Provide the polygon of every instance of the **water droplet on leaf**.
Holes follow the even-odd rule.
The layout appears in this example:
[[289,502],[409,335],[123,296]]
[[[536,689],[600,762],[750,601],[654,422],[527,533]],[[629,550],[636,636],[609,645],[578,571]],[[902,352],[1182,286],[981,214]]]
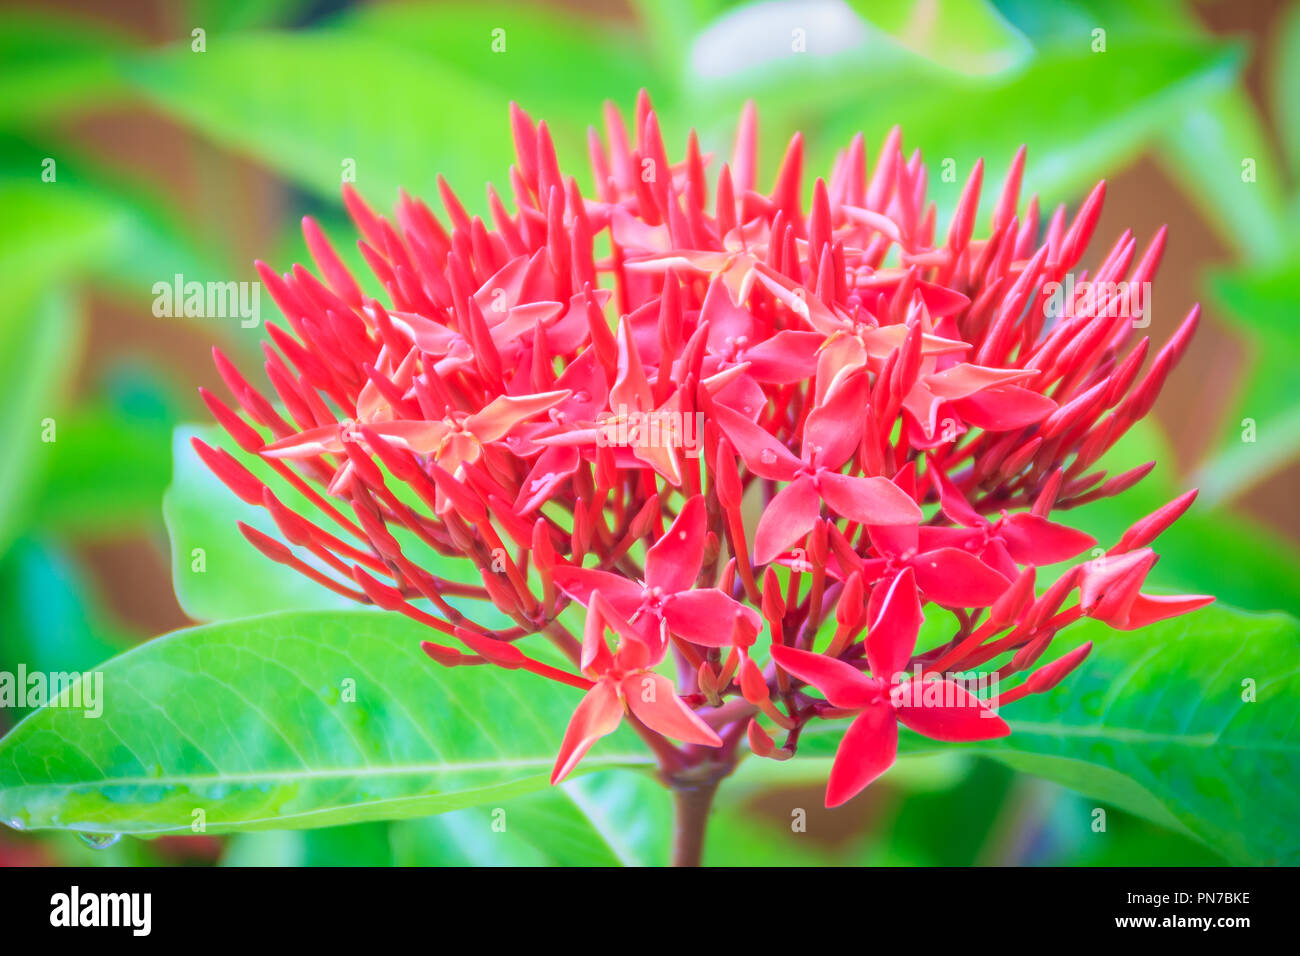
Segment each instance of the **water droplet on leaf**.
[[87,833],[83,832],[78,834],[79,838],[90,848],[100,850],[110,848],[119,842],[121,838],[121,834],[115,833]]

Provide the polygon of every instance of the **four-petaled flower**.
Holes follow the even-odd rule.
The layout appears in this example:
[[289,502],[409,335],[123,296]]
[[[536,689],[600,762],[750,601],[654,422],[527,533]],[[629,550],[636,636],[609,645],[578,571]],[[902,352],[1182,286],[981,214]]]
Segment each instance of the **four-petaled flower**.
[[923,616],[909,569],[892,580],[876,621],[869,626],[865,645],[870,677],[845,661],[779,644],[772,647],[773,660],[786,672],[820,690],[833,708],[855,714],[837,750],[826,790],[826,805],[833,808],[852,798],[894,763],[897,751],[899,722],[929,738],[951,742],[989,739],[1009,735],[1009,726],[983,701],[951,680],[904,679],[903,670],[913,653]]
[[[565,732],[551,776],[551,783],[558,783],[570,773],[595,742],[617,729],[626,709],[651,730],[682,742],[714,747],[723,745],[717,733],[680,700],[669,680],[652,669],[662,657],[662,650],[656,655],[643,641],[640,633],[596,592],[589,604],[580,664],[581,671],[594,682],[578,705]],[[604,635],[606,625],[614,628],[620,638],[617,650],[611,654]]]
[[688,501],[661,539],[645,553],[645,580],[639,581],[611,572],[569,565],[555,568],[554,579],[562,590],[590,610],[593,595],[599,595],[637,628],[643,642],[656,653],[660,653],[670,633],[707,648],[751,643],[761,626],[759,614],[716,587],[695,587],[705,556],[707,530],[704,497],[696,496]]
[[841,382],[825,403],[811,411],[804,425],[800,459],[795,457],[780,441],[746,417],[724,406],[715,406],[714,413],[719,425],[751,471],[764,478],[790,482],[774,498],[762,516],[755,535],[755,562],[765,565],[810,531],[818,520],[823,502],[836,514],[865,525],[916,527],[923,515],[914,500],[887,478],[845,475],[837,471],[855,454],[862,436],[862,410],[866,404],[867,386],[866,375],[858,373]]

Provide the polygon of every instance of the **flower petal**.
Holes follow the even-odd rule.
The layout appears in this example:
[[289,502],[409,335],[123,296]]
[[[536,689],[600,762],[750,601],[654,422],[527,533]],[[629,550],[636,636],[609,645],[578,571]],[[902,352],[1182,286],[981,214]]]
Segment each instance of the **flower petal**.
[[707,522],[703,495],[696,495],[685,504],[668,530],[647,552],[645,562],[645,578],[647,586],[662,588],[665,593],[684,591],[692,587],[703,563]]
[[1009,726],[981,700],[956,683],[945,680],[907,681],[894,688],[894,708],[899,720],[911,729],[932,739],[951,742],[982,740],[1010,735]]
[[897,574],[891,582],[877,584],[872,593],[869,609],[869,625],[865,643],[867,656],[872,675],[879,680],[889,681],[905,668],[914,651],[923,619],[923,615],[913,569],[909,567]]
[[789,481],[802,468],[802,463],[774,436],[742,414],[724,405],[714,403],[712,416],[750,470],[764,478]]
[[839,806],[851,799],[892,766],[896,759],[898,738],[897,721],[887,702],[881,701],[863,711],[850,725],[840,742],[828,780],[825,803],[828,808]]
[[813,529],[819,517],[821,502],[814,483],[809,476],[801,475],[774,496],[762,515],[755,532],[754,558],[756,565],[770,564],[778,555]]
[[805,461],[833,471],[843,465],[853,454],[861,440],[868,405],[869,385],[865,372],[857,372],[839,381],[824,403],[813,409],[805,423],[803,435],[803,457]]
[[419,455],[435,453],[451,428],[445,421],[439,420],[430,421],[412,420],[391,420],[370,425],[373,431],[396,447],[405,449]]
[[856,710],[866,708],[881,698],[886,685],[880,681],[867,676],[843,661],[821,654],[774,644],[771,650],[773,660],[791,675],[815,687],[824,694],[828,702],[837,707]]
[[568,775],[596,741],[616,730],[622,718],[623,708],[617,690],[611,681],[599,680],[584,696],[575,710],[565,732],[551,777],[551,784],[558,783]]
[[499,395],[480,410],[466,419],[464,427],[482,443],[490,443],[504,436],[517,424],[553,407],[568,398],[570,394],[566,389],[535,394],[518,396]]
[[536,459],[529,473],[521,484],[519,493],[512,509],[520,516],[528,515],[547,501],[576,471],[580,463],[580,454],[575,446],[555,445],[546,448]]
[[672,632],[693,643],[713,647],[730,646],[736,638],[732,630],[738,623],[744,633],[739,640],[745,644],[756,635],[763,625],[756,611],[736,601],[719,588],[700,588],[676,593],[666,598],[663,605],[663,617]]
[[942,548],[918,555],[913,563],[918,585],[927,599],[947,607],[989,607],[1012,585],[1009,580],[968,552],[952,548]]
[[1007,431],[1039,422],[1056,410],[1057,405],[1052,399],[1020,386],[1011,385],[987,389],[969,397],[955,401],[952,406],[966,422],[989,431]]
[[306,430],[279,440],[263,448],[260,453],[265,457],[286,458],[310,458],[325,453],[342,454],[344,450],[341,437],[342,429],[340,425],[334,424]]
[[585,606],[590,606],[592,593],[599,590],[602,595],[619,614],[629,618],[636,613],[643,599],[644,589],[638,583],[620,575],[598,570],[569,565],[558,565],[553,572],[556,585],[568,595]]
[[667,737],[687,743],[716,747],[723,743],[716,733],[678,697],[671,682],[666,678],[651,671],[642,671],[624,676],[619,688],[631,712],[649,728]]
[[1122,630],[1132,630],[1141,628],[1153,623],[1193,611],[1214,602],[1215,597],[1206,595],[1151,595],[1139,593],[1128,608],[1126,617],[1123,622],[1113,621],[1108,622],[1112,626]]
[[922,511],[913,499],[890,480],[881,476],[859,477],[824,471],[818,473],[817,481],[822,497],[833,511],[847,518],[865,525],[894,526],[915,525],[923,519]]
[[1084,532],[1052,522],[1030,512],[1022,512],[1009,516],[998,523],[997,529],[1011,555],[1017,563],[1045,566],[1070,559],[1096,545],[1096,539]]
[[826,338],[820,333],[786,329],[744,351],[742,360],[749,364],[749,373],[756,380],[767,384],[784,385],[799,382],[812,376],[817,366],[816,352]]

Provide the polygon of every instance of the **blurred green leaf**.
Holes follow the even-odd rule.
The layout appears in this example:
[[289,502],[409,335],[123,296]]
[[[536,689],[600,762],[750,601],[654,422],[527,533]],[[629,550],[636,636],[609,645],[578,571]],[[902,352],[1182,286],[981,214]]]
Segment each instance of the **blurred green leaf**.
[[118,56],[131,45],[124,35],[79,19],[43,14],[28,10],[9,10],[0,22],[0,124],[7,125],[43,122],[64,111],[80,111],[109,102],[126,92],[118,71]]
[[1249,330],[1250,372],[1226,422],[1222,443],[1196,476],[1208,502],[1228,501],[1289,465],[1300,453],[1300,385],[1293,372],[1300,355],[1300,329],[1297,325],[1296,310],[1300,297],[1300,259],[1292,258],[1287,261],[1214,273],[1210,280],[1212,292],[1228,313]]
[[1270,142],[1269,135],[1249,95],[1240,87],[1216,92],[1190,108],[1172,113],[1160,139],[1158,156],[1191,201],[1218,230],[1224,241],[1240,254],[1261,262],[1278,258],[1285,248],[1283,167]]
[[[50,545],[26,539],[16,542],[0,562],[0,671],[14,673],[21,663],[30,672],[54,673],[86,671],[125,648],[129,642],[105,621],[102,611],[95,604],[90,584],[67,555]],[[8,727],[8,718],[18,719],[27,711],[5,711],[0,727]]]
[[[1095,648],[1081,667],[1053,691],[1009,704],[1003,714],[1013,732],[1005,739],[957,746],[959,752],[984,753],[1018,770],[1038,775],[1202,841],[1236,864],[1294,864],[1300,857],[1300,807],[1292,796],[1300,781],[1300,746],[1296,738],[1294,698],[1300,691],[1300,671],[1294,667],[1300,624],[1286,615],[1256,615],[1212,606],[1190,615],[1131,632],[1116,632],[1089,620],[1066,631],[1070,645],[1093,639]],[[808,727],[800,741],[800,753],[824,754],[838,741],[844,722],[824,722]],[[900,744],[913,753],[934,750],[935,743],[905,730]],[[1248,687],[1257,697],[1246,701]]]
[[[870,43],[832,58],[788,56],[778,63],[765,61],[735,77],[759,104],[766,128],[776,127],[776,139],[763,138],[765,148],[771,149],[798,127],[809,139],[809,168],[819,168],[860,129],[875,144],[896,124],[902,125],[906,149],[920,148],[931,164],[952,160],[962,173],[951,182],[932,176],[933,195],[942,209],[952,205],[970,167],[981,157],[990,165],[985,180],[995,181],[1022,143],[1028,148],[1023,194],[1038,193],[1047,204],[1071,199],[1101,176],[1112,175],[1175,119],[1233,83],[1242,61],[1242,50],[1194,38],[1144,37],[1111,44],[1104,53],[1092,53],[1086,32],[1042,51],[1022,69],[985,78],[956,77],[898,62]],[[748,47],[723,35],[717,41],[736,46],[730,55],[744,56]],[[721,46],[712,52],[714,60],[727,54]]]
[[207,236],[198,237],[169,201],[164,201],[148,184],[130,182],[101,168],[97,157],[85,154],[77,147],[56,141],[38,146],[12,136],[0,136],[0,195],[12,215],[13,232],[0,239],[0,276],[24,288],[46,286],[55,275],[91,277],[137,301],[152,297],[152,284],[180,272],[194,279],[229,278],[232,268],[219,244]]
[[347,34],[302,32],[233,35],[214,40],[202,56],[181,48],[140,57],[127,69],[132,82],[148,97],[182,121],[194,125],[217,144],[258,159],[293,180],[336,198],[344,175],[354,167],[357,187],[376,204],[390,204],[401,185],[418,194],[433,195],[438,172],[473,195],[493,172],[503,181],[511,152],[505,97],[441,64],[372,38]]
[[1218,271],[1210,276],[1211,290],[1232,316],[1253,331],[1266,337],[1271,346],[1288,350],[1291,358],[1300,354],[1300,318],[1297,314],[1297,305],[1300,301],[1300,254],[1286,261],[1261,265],[1249,265],[1238,269]]
[[[58,441],[58,415],[64,391],[73,370],[71,359],[80,346],[81,318],[72,299],[64,289],[55,287],[42,295],[26,294],[20,289],[7,290],[5,304],[0,309],[0,444],[5,450],[0,460],[0,540],[0,555],[19,531],[33,490],[32,483],[52,445],[48,438]],[[0,259],[4,259],[4,240],[0,239]]]
[[888,34],[900,45],[955,72],[973,75],[991,74],[1014,68],[1032,55],[1032,48],[1024,36],[1006,21],[993,4],[982,0],[853,0],[852,6],[872,25]]
[[189,22],[206,29],[209,35],[220,35],[251,28],[290,25],[315,5],[309,0],[191,0]]
[[1300,5],[1292,3],[1275,32],[1275,46],[1272,57],[1275,68],[1272,78],[1271,100],[1276,120],[1275,126],[1283,142],[1290,168],[1293,183],[1300,181]]
[[[860,103],[838,111],[830,125],[831,140],[844,139],[858,128],[883,130],[901,121],[908,148],[919,148],[932,160],[953,158],[959,170],[967,170],[982,156],[998,170],[1023,142],[1028,148],[1023,194],[1041,193],[1045,201],[1063,200],[1098,176],[1113,173],[1173,117],[1231,82],[1242,60],[1239,51],[1193,41],[1150,40],[1109,47],[1106,53],[1091,53],[1084,38],[1072,49],[1044,51],[1025,69],[1006,81],[958,84],[954,81],[918,84],[863,110]],[[942,197],[959,189],[960,182],[937,186]]]
[[[0,819],[27,827],[147,835],[190,832],[196,807],[206,814],[207,832],[314,827],[421,816],[474,806],[498,806],[503,799],[545,788],[560,740],[581,692],[523,672],[484,667],[443,668],[432,664],[418,647],[430,630],[393,613],[361,612],[283,614],[182,630],[143,645],[103,665],[103,715],[89,720],[78,710],[45,707],[0,740]],[[649,766],[653,760],[626,727],[593,748],[579,770]]]
[[[274,523],[264,509],[248,505],[236,497],[199,459],[189,441],[196,435],[211,444],[228,445],[218,427],[201,428],[187,427],[177,428],[172,442],[173,478],[163,498],[163,512],[171,542],[173,585],[181,608],[194,620],[209,621],[296,609],[347,609],[356,605],[289,568],[262,557],[240,533],[235,522],[242,521],[267,533],[277,534]],[[289,489],[278,492],[289,506],[299,505],[302,500]],[[268,477],[271,470],[262,462],[246,461],[260,477]]]
[[[1295,377],[1295,352],[1287,347],[1272,346],[1265,338],[1252,348],[1254,363],[1241,395],[1232,403],[1236,411],[1227,420],[1223,442],[1214,456],[1201,467],[1196,476],[1209,502],[1227,502],[1294,462],[1300,450],[1300,384]],[[1297,592],[1294,573],[1289,588],[1277,599],[1295,603]]]
[[75,409],[59,418],[59,440],[53,446],[32,509],[32,524],[46,530],[71,531],[87,537],[157,520],[159,505],[171,475],[171,422],[133,416],[103,403]]
[[[642,86],[665,105],[675,94],[665,77],[647,63],[643,46],[633,31],[617,20],[605,20],[589,14],[581,17],[556,6],[539,7],[518,3],[476,3],[454,2],[434,5],[366,5],[342,17],[336,24],[341,33],[377,39],[495,92],[502,103],[514,98],[537,119],[546,119],[553,128],[556,123],[555,111],[578,123],[579,133],[596,120],[600,99],[608,98],[627,108]],[[506,124],[506,114],[502,112],[487,117],[492,123]],[[490,169],[499,169],[506,157],[494,157]]]

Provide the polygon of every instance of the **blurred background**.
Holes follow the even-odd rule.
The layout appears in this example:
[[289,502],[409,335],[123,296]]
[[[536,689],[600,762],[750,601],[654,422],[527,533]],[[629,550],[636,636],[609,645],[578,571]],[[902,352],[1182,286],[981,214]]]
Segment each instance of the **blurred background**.
[[[205,418],[194,387],[219,388],[209,348],[252,359],[265,330],[230,318],[158,318],[152,309],[158,281],[255,281],[254,257],[282,271],[307,258],[297,224],[314,214],[342,251],[353,247],[338,195],[346,175],[375,207],[391,206],[400,186],[433,202],[441,172],[474,213],[486,211],[484,182],[509,183],[508,101],[551,124],[564,168],[589,185],[584,137],[608,98],[627,111],[645,86],[679,155],[693,126],[706,150],[727,158],[739,105],[757,100],[764,153],[759,185],[769,187],[786,138],[800,128],[809,148],[807,184],[860,129],[873,152],[893,124],[903,124],[906,147],[923,149],[942,223],[975,158],[985,157],[987,196],[1021,143],[1029,145],[1025,193],[1074,208],[1098,177],[1109,186],[1091,262],[1127,227],[1143,246],[1162,223],[1171,229],[1146,331],[1160,344],[1198,300],[1207,319],[1147,425],[1122,446],[1135,463],[1157,458],[1160,468],[1121,500],[1086,506],[1079,518],[1103,542],[1187,486],[1203,489],[1196,507],[1163,538],[1156,586],[1215,595],[1238,608],[1300,612],[1300,375],[1300,3],[1091,0],[816,0],[735,4],[710,0],[475,4],[269,0],[36,0],[0,6],[0,671],[88,669],[120,649],[208,616],[201,596],[176,597],[163,499],[172,478],[173,429]],[[790,835],[789,806],[821,807],[819,783],[800,789],[743,771],[710,834],[708,864],[1214,864],[1222,861],[1198,845],[1113,809],[1106,835],[1090,832],[1091,801],[988,761],[948,756],[910,760],[840,813],[811,810],[807,836]],[[438,819],[313,831],[133,841],[92,849],[73,835],[0,832],[0,864],[382,864],[602,862],[580,839],[509,851],[473,843],[452,813]],[[168,508],[226,508],[222,487],[207,501],[169,501]],[[249,614],[296,600],[275,592],[247,602]],[[524,812],[546,813],[545,797],[519,801]],[[23,712],[0,710],[0,734]],[[250,582],[262,572],[247,548]]]

